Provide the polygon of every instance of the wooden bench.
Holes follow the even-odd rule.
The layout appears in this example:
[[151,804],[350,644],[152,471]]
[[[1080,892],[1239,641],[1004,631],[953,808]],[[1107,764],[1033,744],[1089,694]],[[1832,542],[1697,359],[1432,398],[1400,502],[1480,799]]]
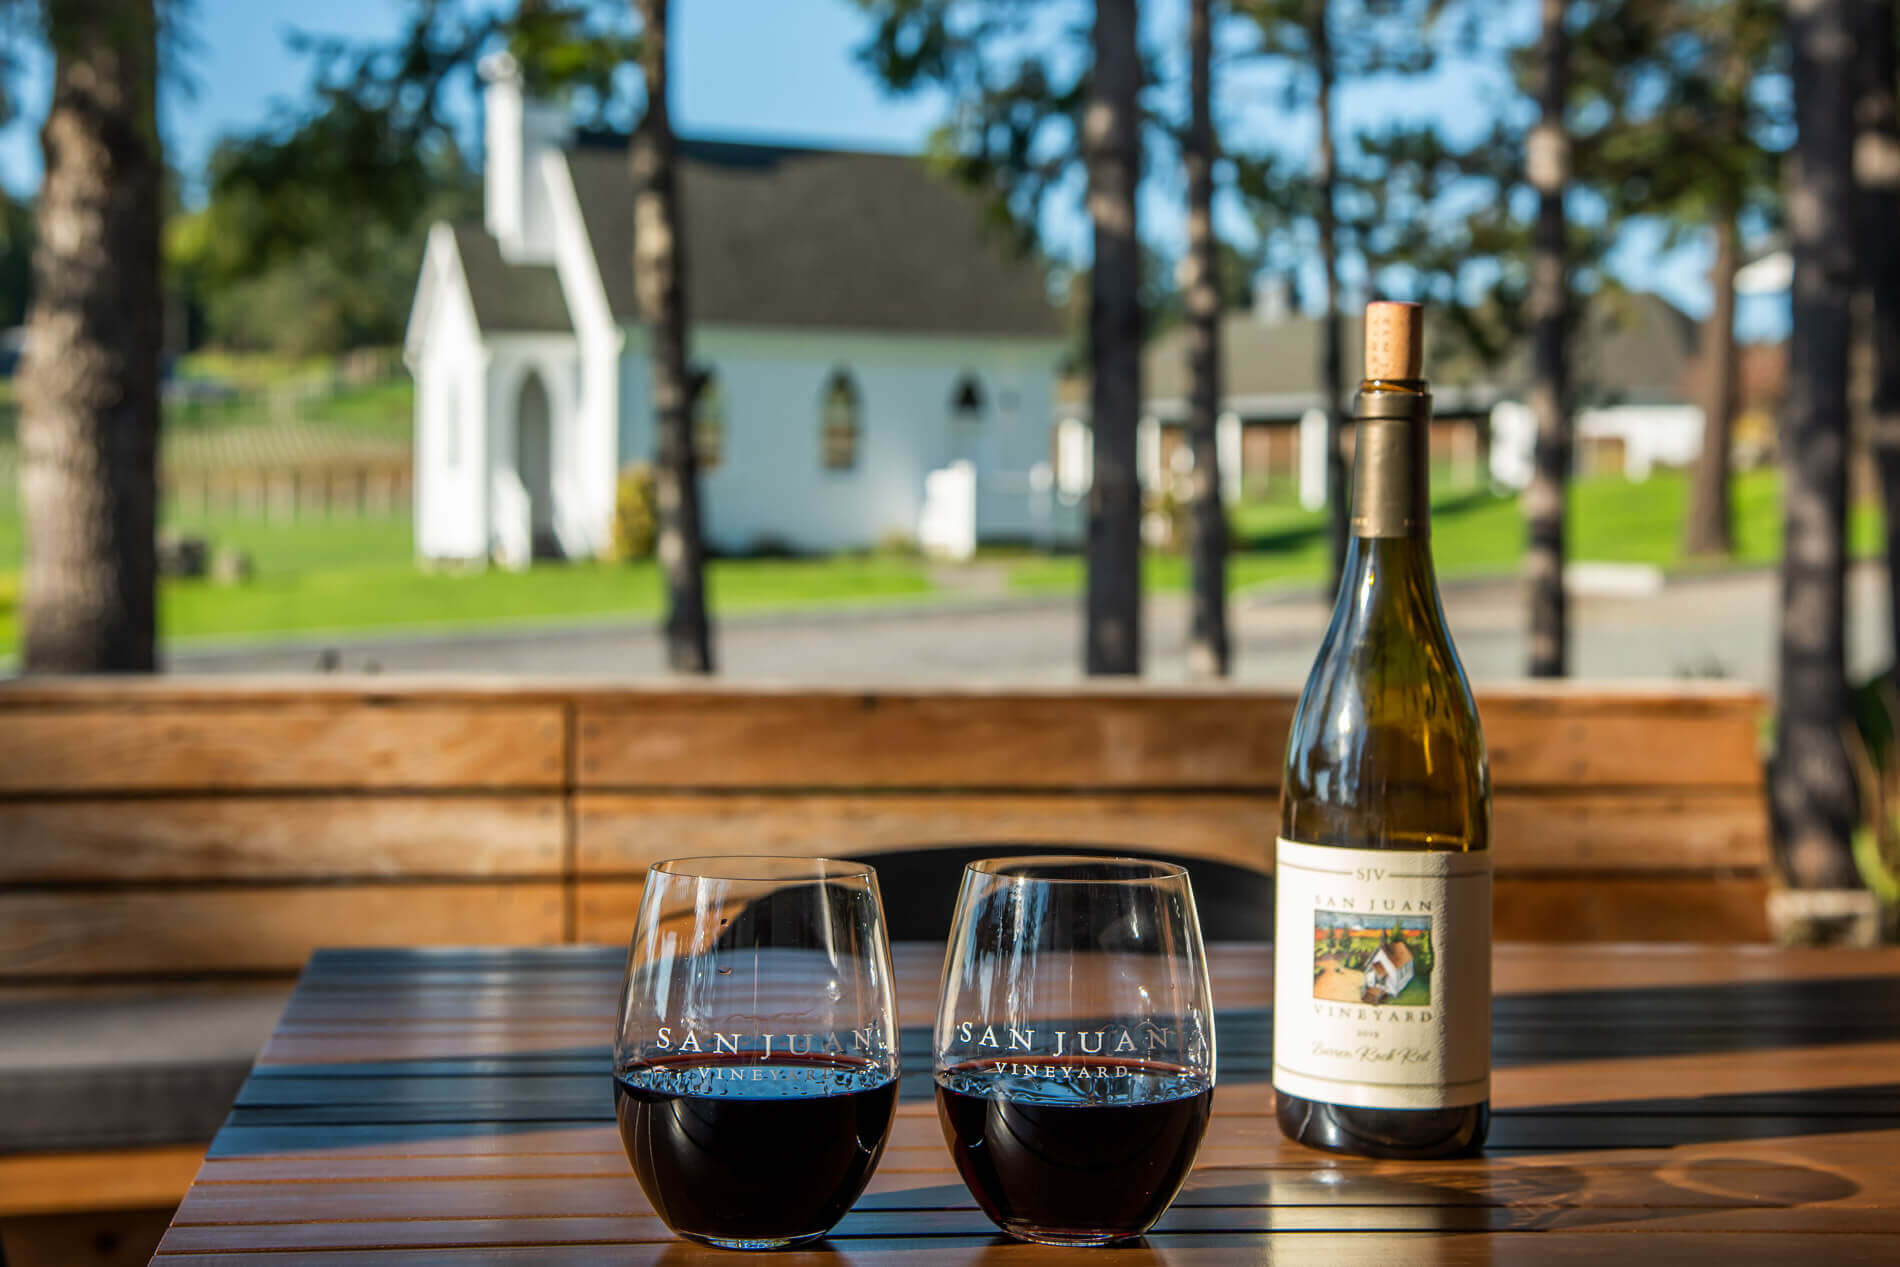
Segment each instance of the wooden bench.
[[[1295,698],[1286,692],[1093,686],[1059,690],[803,690],[430,680],[203,680],[15,682],[0,691],[0,1018],[47,1016],[56,999],[71,1025],[101,1024],[142,1001],[192,998],[204,1014],[183,1037],[203,1046],[217,1013],[242,1034],[317,946],[620,942],[627,935],[648,863],[682,853],[751,852],[874,855],[938,846],[1098,844],[1269,873],[1283,748]],[[1764,704],[1758,692],[1711,683],[1648,687],[1551,685],[1480,692],[1495,784],[1496,929],[1500,939],[1763,940],[1771,870],[1757,738]],[[96,1101],[126,1120],[126,1148],[57,1134],[0,1142],[0,1218],[67,1208],[133,1208],[177,1199],[248,1058],[187,1052],[179,1077],[198,1071],[202,1113],[140,1124],[135,1095]],[[101,1051],[97,1077],[110,1090],[115,1056],[163,1066],[162,1051]],[[16,1102],[40,1084],[8,1075]]]

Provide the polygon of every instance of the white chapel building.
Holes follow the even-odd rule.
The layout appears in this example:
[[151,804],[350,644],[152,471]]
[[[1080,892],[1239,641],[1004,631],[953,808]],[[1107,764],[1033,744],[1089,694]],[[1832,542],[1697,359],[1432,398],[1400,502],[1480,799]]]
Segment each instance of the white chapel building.
[[[697,416],[705,539],[719,552],[856,550],[899,536],[962,555],[982,540],[1073,541],[1080,515],[1051,489],[1053,384],[1064,338],[1038,268],[989,228],[980,202],[906,156],[683,141],[680,178],[693,367],[707,376]],[[415,534],[419,556],[525,566],[532,558],[592,556],[608,544],[618,471],[655,453],[648,338],[637,311],[632,276],[632,192],[625,138],[599,141],[576,132],[564,107],[527,99],[511,58],[486,62],[484,221],[431,229],[404,345],[415,381]]]

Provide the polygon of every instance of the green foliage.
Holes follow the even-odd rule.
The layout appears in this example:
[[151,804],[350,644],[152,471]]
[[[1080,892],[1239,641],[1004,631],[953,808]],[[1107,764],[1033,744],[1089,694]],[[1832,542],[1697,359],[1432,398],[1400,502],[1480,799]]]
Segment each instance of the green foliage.
[[1050,38],[1047,6],[1032,0],[856,0],[873,21],[873,32],[859,49],[859,58],[891,92],[907,96],[934,89],[951,98],[951,116],[934,134],[930,149],[935,164],[961,183],[986,195],[992,222],[1011,231],[1024,250],[1034,244],[1038,214],[1048,193],[1071,173],[1080,156],[1079,114],[1087,98],[1087,29],[1060,29]]
[[918,559],[923,557],[923,551],[914,534],[901,529],[893,529],[880,534],[871,551],[874,557],[893,559]]
[[623,468],[618,476],[608,558],[618,563],[650,559],[653,555],[657,533],[657,505],[653,470],[648,463],[634,463]]
[[1900,907],[1900,729],[1900,691],[1895,670],[1891,669],[1851,689],[1850,703],[1855,725],[1850,749],[1855,755],[1864,822],[1856,833],[1852,850],[1864,883],[1890,907]]
[[1782,27],[1782,5],[1773,0],[1644,0],[1640,3],[1596,5],[1588,9],[1572,55],[1581,112],[1604,117],[1587,160],[1611,216],[1658,216],[1670,230],[1670,244],[1725,217],[1749,215],[1765,228],[1779,218],[1780,163],[1792,126],[1787,95],[1776,87],[1788,74]]
[[456,0],[408,0],[403,32],[389,45],[295,35],[291,43],[314,61],[311,105],[257,132],[223,139],[209,160],[207,206],[171,225],[166,249],[174,274],[203,313],[209,336],[220,343],[304,355],[397,340],[402,333],[429,223],[471,215],[479,209],[479,186],[443,104],[456,86],[473,92],[477,61],[503,48],[515,55],[531,91],[564,97],[593,122],[624,122],[631,116],[631,59],[637,49],[630,6],[617,0],[526,0],[510,13]]
[[[1388,156],[1342,128],[1342,97],[1360,80],[1417,74],[1433,67],[1437,50],[1430,38],[1434,5],[1428,0],[1236,0],[1237,25],[1252,39],[1247,57],[1272,61],[1286,72],[1281,106],[1290,111],[1317,111],[1323,79],[1330,85],[1334,126],[1334,191],[1335,240],[1342,262],[1358,261],[1370,275],[1379,272],[1372,235],[1393,220],[1416,212],[1402,203],[1390,207],[1376,192],[1387,176]],[[1294,275],[1311,259],[1326,196],[1312,157],[1301,150],[1269,148],[1230,154],[1235,187],[1253,219],[1258,238],[1255,265],[1282,275]]]

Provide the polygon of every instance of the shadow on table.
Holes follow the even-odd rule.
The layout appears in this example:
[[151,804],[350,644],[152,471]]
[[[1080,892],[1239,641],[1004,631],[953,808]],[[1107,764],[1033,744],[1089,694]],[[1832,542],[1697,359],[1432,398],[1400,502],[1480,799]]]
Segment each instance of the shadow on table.
[[[1623,1163],[1590,1171],[1563,1164],[1514,1164],[1506,1158],[1479,1163],[1427,1163],[1400,1174],[1321,1162],[1311,1169],[1270,1176],[1262,1181],[1196,1186],[1182,1194],[1156,1231],[1191,1226],[1197,1230],[1218,1230],[1221,1210],[1234,1211],[1237,1230],[1346,1230],[1390,1232],[1482,1232],[1603,1229],[1736,1209],[1790,1209],[1846,1199],[1861,1192],[1858,1183],[1830,1172],[1796,1164],[1715,1160],[1665,1164]],[[1326,1229],[1313,1227],[1312,1209],[1338,1210],[1339,1221]]]
[[[1745,1052],[1900,1040],[1900,978],[1864,976],[1689,986],[1655,986],[1504,994],[1493,999],[1493,1067],[1510,1068],[1543,1064]],[[1267,1080],[1271,1069],[1272,1008],[1217,1009],[1217,1027],[1223,1081]]]

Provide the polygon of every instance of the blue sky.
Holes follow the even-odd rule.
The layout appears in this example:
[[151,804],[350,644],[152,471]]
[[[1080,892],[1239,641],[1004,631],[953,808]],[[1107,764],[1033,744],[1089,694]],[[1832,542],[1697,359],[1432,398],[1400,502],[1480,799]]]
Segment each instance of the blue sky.
[[[676,125],[685,133],[906,151],[918,149],[947,109],[942,98],[888,98],[852,57],[868,26],[852,0],[692,0],[675,6]],[[376,40],[395,32],[400,6],[385,0],[196,0],[185,67],[193,90],[167,93],[161,119],[173,164],[194,174],[219,136],[265,125],[277,111],[295,108],[308,81],[308,68],[284,43],[290,28]],[[1454,65],[1425,82],[1357,84],[1340,102],[1342,132],[1422,110],[1452,130],[1477,127],[1511,101],[1508,87],[1491,67]],[[1264,141],[1302,153],[1312,145],[1311,112],[1287,114],[1281,106],[1282,71],[1229,59],[1223,62],[1216,120],[1232,146]],[[1694,245],[1665,255],[1656,249],[1657,234],[1631,231],[1612,264],[1626,284],[1659,291],[1698,316],[1707,309],[1707,252]],[[47,93],[44,64],[30,61],[18,94],[23,116],[0,132],[0,183],[19,194],[36,188],[39,175],[37,132]],[[1158,167],[1144,187],[1143,231],[1165,250],[1177,250],[1183,237],[1179,172]],[[1045,241],[1058,253],[1081,256],[1088,240],[1077,188],[1055,198],[1043,223]],[[1183,0],[1146,0],[1143,37],[1154,48],[1177,48],[1182,38]],[[1745,337],[1765,337],[1785,330],[1785,302],[1744,300],[1740,325]],[[1526,0],[1509,0],[1498,26],[1505,40],[1527,34],[1535,15]],[[1223,208],[1222,231],[1237,238],[1247,233],[1246,217],[1232,205]],[[1051,0],[1055,9],[1075,8],[1075,0]]]

